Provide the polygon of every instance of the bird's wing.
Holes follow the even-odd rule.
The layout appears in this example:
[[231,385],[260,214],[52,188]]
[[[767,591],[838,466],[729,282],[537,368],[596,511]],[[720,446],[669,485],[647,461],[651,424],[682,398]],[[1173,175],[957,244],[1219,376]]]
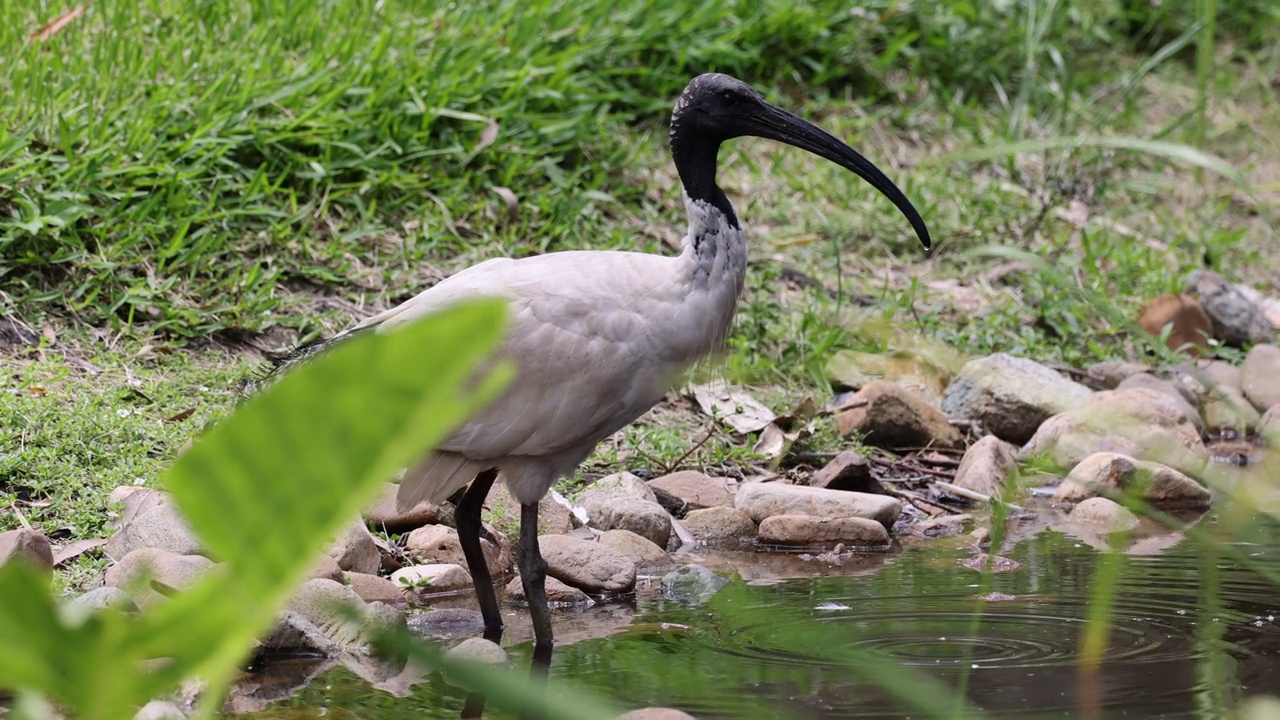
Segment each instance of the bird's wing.
[[564,252],[516,260],[491,260],[460,272],[404,303],[358,324],[353,330],[375,326],[381,332],[463,300],[485,297],[505,297],[511,303],[511,321],[500,354],[516,364],[516,377],[503,395],[453,434],[439,449],[475,459],[549,455],[600,440],[637,418],[658,401],[692,354],[673,340],[672,327],[680,327],[687,292],[672,281],[672,258],[636,253],[608,252]]

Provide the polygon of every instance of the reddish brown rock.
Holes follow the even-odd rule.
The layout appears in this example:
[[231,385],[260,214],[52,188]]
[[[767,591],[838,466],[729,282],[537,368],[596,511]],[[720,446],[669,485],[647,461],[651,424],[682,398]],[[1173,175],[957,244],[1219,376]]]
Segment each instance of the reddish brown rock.
[[760,522],[758,540],[764,544],[804,547],[841,543],[853,547],[885,547],[891,542],[886,528],[876,521],[857,517],[833,518],[821,518],[799,515],[780,515],[767,518]]
[[879,489],[870,472],[870,466],[867,461],[855,452],[846,450],[841,452],[822,468],[813,474],[809,481],[809,486],[836,490],[870,492]]
[[841,412],[837,418],[840,434],[847,436],[856,431],[867,444],[894,450],[924,447],[957,448],[963,443],[961,435],[942,412],[907,390],[889,381],[874,381],[856,393],[848,402],[855,406]]
[[650,487],[662,490],[684,502],[686,511],[690,511],[714,507],[733,506],[733,496],[729,488],[732,481],[728,478],[712,477],[696,471],[680,471],[657,478],[649,482]]
[[729,543],[755,540],[757,533],[756,524],[748,514],[736,508],[728,507],[715,507],[690,512],[683,521],[685,526],[698,540],[710,544]]
[[1010,472],[1016,468],[1016,447],[1000,439],[994,435],[987,435],[970,447],[966,452],[955,475],[954,484],[967,489],[993,497],[1002,496]]

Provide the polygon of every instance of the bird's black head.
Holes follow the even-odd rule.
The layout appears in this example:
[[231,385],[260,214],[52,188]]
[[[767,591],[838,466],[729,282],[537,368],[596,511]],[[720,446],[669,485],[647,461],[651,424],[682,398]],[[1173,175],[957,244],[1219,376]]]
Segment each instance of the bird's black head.
[[692,198],[707,201],[720,208],[733,223],[737,221],[724,193],[715,185],[716,156],[721,142],[746,135],[771,139],[804,149],[848,169],[862,178],[891,200],[907,218],[926,248],[931,244],[929,232],[918,212],[897,186],[872,163],[845,143],[803,119],[769,103],[755,90],[744,82],[726,75],[713,73],[696,76],[686,87],[673,110],[670,132],[672,154],[686,192]]

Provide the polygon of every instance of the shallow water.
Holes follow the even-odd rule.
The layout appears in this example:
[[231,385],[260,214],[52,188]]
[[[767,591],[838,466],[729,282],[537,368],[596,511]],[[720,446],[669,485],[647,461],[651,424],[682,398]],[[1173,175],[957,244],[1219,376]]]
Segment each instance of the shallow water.
[[[659,597],[656,578],[629,604],[612,604],[556,621],[558,644],[550,673],[557,682],[589,688],[628,707],[668,704],[703,718],[818,718],[924,717],[932,699],[951,710],[958,687],[972,707],[1004,717],[1216,717],[1251,693],[1280,694],[1280,591],[1242,566],[1187,541],[1150,556],[1125,555],[1104,660],[1095,676],[1080,672],[1079,657],[1099,552],[1082,541],[1049,529],[1003,553],[1021,567],[987,577],[959,565],[974,552],[955,540],[939,540],[888,555],[854,556],[838,566],[793,555],[701,552],[683,556],[727,575],[736,567],[742,576],[702,606],[690,607]],[[396,697],[340,667],[326,670],[294,697],[258,714],[261,718],[330,716],[379,718],[458,717],[466,694],[431,673]],[[1269,537],[1232,546],[1246,561],[1280,572],[1280,547]],[[519,667],[528,664],[530,647],[522,610],[508,609],[511,627],[503,641]],[[869,676],[898,683],[898,695],[868,680]]]

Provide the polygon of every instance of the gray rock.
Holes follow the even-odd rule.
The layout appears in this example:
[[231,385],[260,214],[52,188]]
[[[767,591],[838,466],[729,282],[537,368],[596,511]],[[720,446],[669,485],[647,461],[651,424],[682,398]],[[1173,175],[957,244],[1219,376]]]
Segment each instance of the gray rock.
[[665,548],[672,532],[671,518],[667,511],[655,501],[646,500],[634,497],[611,497],[594,500],[588,510],[589,525],[601,530],[625,529],[635,533],[660,546]]
[[1087,378],[1096,389],[1115,389],[1125,380],[1135,375],[1148,373],[1150,368],[1144,364],[1122,361],[1104,361],[1090,366],[1087,370]]
[[1214,336],[1227,344],[1240,345],[1248,342],[1267,343],[1275,340],[1275,330],[1260,307],[1233,285],[1218,275],[1206,270],[1197,270],[1191,273],[1189,280],[1189,289],[1199,295],[1200,304],[1211,320]]
[[[544,584],[549,605],[554,608],[584,608],[593,605],[594,601],[582,590],[570,586],[553,577],[547,577]],[[518,604],[527,604],[522,579],[516,576],[507,585],[504,591],[508,599]]]
[[167,701],[153,700],[146,704],[135,713],[133,720],[185,720],[187,716],[177,704]]
[[1272,406],[1264,413],[1259,422],[1257,430],[1258,434],[1266,439],[1272,448],[1280,447],[1280,403]]
[[1226,386],[1219,386],[1210,392],[1205,402],[1204,419],[1205,426],[1215,430],[1232,429],[1242,435],[1249,430],[1257,427],[1262,417],[1240,390]]
[[733,496],[730,489],[733,482],[729,478],[711,477],[696,471],[680,471],[657,478],[649,482],[649,487],[662,490],[684,501],[686,511],[690,511],[712,507],[733,506]]
[[446,652],[445,657],[449,659],[493,665],[508,665],[511,661],[503,648],[495,643],[486,639],[473,637],[463,641]]
[[631,591],[635,586],[636,572],[635,563],[613,550],[598,543],[560,535],[549,535],[539,538],[540,549],[548,567],[548,574],[571,586],[576,587],[590,593],[622,593]]
[[423,501],[409,510],[398,510],[396,498],[399,487],[397,483],[385,483],[377,499],[363,512],[363,519],[370,526],[389,533],[405,533],[425,525],[441,523],[443,519],[439,507]]
[[578,504],[585,508],[590,512],[592,504],[596,502],[621,497],[632,497],[656,502],[656,497],[651,489],[643,480],[629,472],[622,472],[606,476],[598,480],[585,490],[578,499]]
[[663,576],[661,586],[663,596],[681,603],[697,605],[706,602],[729,582],[709,569],[699,565],[685,565]]
[[920,522],[911,527],[911,533],[918,535],[931,538],[948,537],[958,535],[965,531],[965,524],[972,521],[973,517],[967,513],[958,515],[947,515]]
[[1011,471],[1016,468],[1016,454],[1017,448],[994,435],[987,435],[972,445],[966,452],[958,468],[953,482],[958,486],[993,497],[997,497],[1002,495]]
[[332,580],[338,582],[342,582],[343,578],[343,572],[338,563],[332,556],[326,554],[317,558],[316,562],[309,572],[308,579],[313,578],[323,578]]
[[473,587],[473,581],[468,571],[460,565],[447,563],[408,566],[395,571],[391,576],[391,582],[400,588],[410,588],[432,594],[457,591]]
[[43,534],[32,529],[23,528],[0,533],[0,566],[12,562],[22,562],[35,569],[46,572],[53,570],[54,561],[51,543]]
[[652,707],[646,708],[636,709],[619,716],[616,720],[696,720],[695,717],[677,709],[662,707]]
[[339,538],[329,547],[328,554],[335,559],[342,570],[376,575],[381,565],[381,556],[375,540],[363,522],[352,522],[342,532]]
[[1208,453],[1195,426],[1184,415],[1184,405],[1161,393],[1141,388],[1097,392],[1080,407],[1054,416],[1044,423],[1019,453],[1022,458],[1043,454],[1060,466],[1072,468],[1091,453],[1109,451],[1164,463],[1194,477],[1202,474],[1208,461]]
[[390,604],[397,604],[405,602],[406,596],[403,586],[399,585],[391,580],[376,575],[348,572],[344,572],[341,579],[363,600],[367,603],[379,602]]
[[85,593],[71,601],[76,606],[95,611],[105,609],[109,607],[118,609],[124,612],[136,612],[138,608],[130,596],[120,588],[112,586],[103,586]]
[[612,529],[601,534],[596,541],[603,546],[607,547],[630,559],[638,566],[653,566],[667,561],[668,557],[664,549],[646,538],[626,529]]
[[409,615],[406,620],[409,629],[416,634],[430,637],[449,638],[475,634],[484,630],[484,619],[479,611],[467,608],[444,608],[427,612],[416,612]]
[[130,595],[139,608],[145,609],[164,599],[165,595],[158,591],[156,586],[173,591],[184,589],[195,583],[215,566],[212,560],[198,555],[179,555],[156,548],[141,548],[133,551],[107,569],[105,580],[107,586],[119,588]]
[[332,657],[342,654],[344,647],[333,639],[319,626],[304,616],[292,611],[286,610],[277,618],[275,626],[261,639],[258,651],[267,654],[302,654]]
[[1060,503],[1076,503],[1097,495],[1099,487],[1121,492],[1136,488],[1140,498],[1152,506],[1169,509],[1200,508],[1209,506],[1210,496],[1208,490],[1184,474],[1170,467],[1154,462],[1138,460],[1117,453],[1101,452],[1090,455],[1074,467],[1054,495],[1053,500]]
[[1242,373],[1240,368],[1223,360],[1213,359],[1199,360],[1191,374],[1203,379],[1204,393],[1209,393],[1219,388],[1224,387],[1238,391],[1242,391]]
[[808,483],[809,486],[835,490],[869,492],[877,489],[878,483],[872,478],[869,463],[855,452],[847,450],[841,452],[822,468],[813,474]]
[[[339,583],[323,579],[313,579],[306,582],[296,591],[287,608],[287,613],[301,617],[323,632],[324,636],[342,650],[349,651],[367,652],[369,642],[380,631],[403,624],[403,619],[399,612],[380,604],[367,604],[350,588]],[[263,644],[279,648],[279,641]]]
[[1197,395],[1187,388],[1186,384],[1167,379],[1159,378],[1147,373],[1141,373],[1128,377],[1116,388],[1121,390],[1139,388],[1162,394],[1170,399],[1181,408],[1187,420],[1199,430],[1203,430],[1204,422],[1197,404],[1200,399]]
[[1081,501],[1069,512],[1068,519],[1074,522],[1100,526],[1104,529],[1113,532],[1133,529],[1138,526],[1139,520],[1132,512],[1110,499],[1101,497],[1091,497]]
[[823,518],[859,517],[875,520],[889,530],[901,512],[901,502],[889,496],[771,483],[750,483],[742,486],[736,496],[735,505],[758,523],[769,517],[780,515],[805,515]]
[[180,555],[196,555],[204,552],[200,541],[181,514],[176,504],[168,494],[156,491],[144,495],[134,494],[125,500],[126,504],[135,499],[148,498],[145,504],[140,503],[136,514],[126,513],[121,530],[110,538],[104,551],[111,559],[118,560],[133,551],[142,548],[156,548]]
[[1259,411],[1264,411],[1280,403],[1280,347],[1270,344],[1258,344],[1252,348],[1241,367],[1242,381],[1242,389],[1245,396]]
[[744,511],[730,507],[715,507],[691,512],[683,519],[684,526],[699,540],[709,544],[749,541],[754,540],[757,532],[756,523]]
[[932,446],[950,448],[959,447],[962,443],[961,435],[944,414],[914,393],[888,381],[876,381],[867,385],[853,395],[849,402],[850,407],[837,415],[837,424],[842,437],[857,432],[865,443],[873,446],[896,450]]
[[1000,353],[968,362],[948,387],[942,399],[942,410],[951,417],[976,419],[982,423],[984,428],[1001,439],[1018,444],[1028,441],[1044,421],[1051,416],[1077,407],[1090,397],[1093,392],[1087,387],[1064,377],[1057,372],[1031,360]]
[[[485,502],[485,521],[495,526],[504,533],[513,537],[519,537],[519,527],[522,510],[520,503],[511,495],[505,481],[494,483]],[[538,503],[538,522],[539,534],[559,534],[566,533],[574,529],[575,525],[571,509],[556,500],[548,493]]]
[[889,534],[885,527],[876,521],[858,517],[820,518],[802,515],[779,515],[766,518],[759,525],[759,541],[767,544],[800,547],[841,544],[853,547],[885,548],[890,544]]
[[[425,564],[451,564],[466,567],[466,562],[456,529],[441,525],[429,525],[413,531],[406,538],[406,553],[415,560]],[[507,573],[507,567],[502,562],[500,549],[482,537],[480,544],[491,574],[500,575]]]

